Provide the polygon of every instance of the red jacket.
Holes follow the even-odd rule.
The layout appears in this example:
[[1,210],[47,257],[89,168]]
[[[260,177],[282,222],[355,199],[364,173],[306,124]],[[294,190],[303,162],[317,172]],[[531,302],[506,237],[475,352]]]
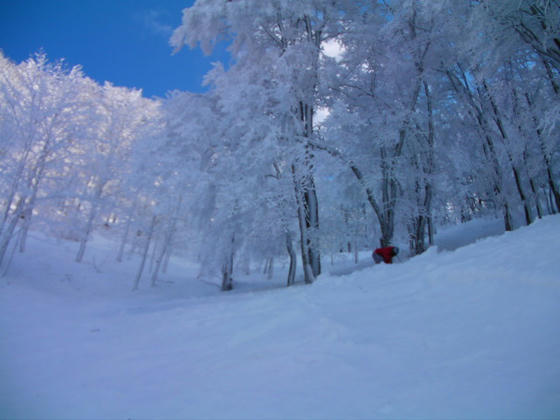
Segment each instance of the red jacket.
[[394,248],[393,246],[388,246],[390,247],[377,248],[374,252],[374,254],[376,254],[382,257],[384,262],[388,264],[392,264],[392,257],[396,254],[393,252]]

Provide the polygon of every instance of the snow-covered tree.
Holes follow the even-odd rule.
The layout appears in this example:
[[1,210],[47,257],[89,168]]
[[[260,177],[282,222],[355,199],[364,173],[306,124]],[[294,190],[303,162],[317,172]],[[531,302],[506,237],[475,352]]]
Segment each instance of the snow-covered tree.
[[[281,163],[290,172],[293,178],[299,224],[302,264],[306,282],[310,283],[320,273],[319,232],[319,210],[314,175],[314,158],[310,143],[315,136],[313,118],[318,103],[319,65],[322,43],[337,36],[342,29],[344,12],[358,6],[348,1],[328,1],[308,0],[296,3],[283,0],[270,0],[258,2],[241,0],[226,2],[214,0],[204,2],[197,1],[193,7],[184,10],[182,25],[176,29],[171,41],[177,49],[188,43],[192,48],[199,44],[206,53],[221,39],[230,37],[233,62],[229,72],[249,75],[237,89],[243,88],[244,94],[234,97],[231,93],[223,97],[231,103],[236,97],[238,110],[246,107],[245,99],[260,99],[262,106],[258,111],[267,115],[268,130],[272,130],[278,147],[284,147],[295,153],[287,164]],[[240,81],[240,77],[233,75],[231,87]]]
[[45,54],[40,54],[17,65],[0,56],[0,108],[3,140],[2,167],[2,219],[0,227],[0,263],[4,262],[8,248],[17,232],[21,251],[25,246],[25,239],[32,219],[37,213],[37,203],[65,195],[65,179],[71,170],[73,153],[79,149],[78,143],[86,138],[91,114],[91,103],[87,100],[92,83],[84,77],[79,66],[67,70],[62,63],[49,63]]
[[141,138],[155,136],[161,128],[158,102],[142,97],[142,91],[119,87],[107,83],[99,88],[94,99],[96,104],[96,125],[91,134],[87,163],[82,169],[81,175],[85,178],[86,182],[80,196],[80,204],[85,221],[85,227],[80,233],[80,246],[75,260],[80,262],[84,255],[87,242],[93,229],[94,221],[102,209],[110,211],[112,207],[116,207],[121,189],[121,182],[131,169],[129,162],[131,153],[136,141]]

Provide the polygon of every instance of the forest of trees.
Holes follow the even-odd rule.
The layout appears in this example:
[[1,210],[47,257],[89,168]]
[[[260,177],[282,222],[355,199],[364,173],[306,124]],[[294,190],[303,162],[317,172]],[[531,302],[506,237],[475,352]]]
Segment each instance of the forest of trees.
[[230,62],[216,64],[206,77],[207,93],[170,92],[165,99],[146,99],[140,91],[94,82],[78,68],[50,62],[43,53],[17,64],[0,54],[0,269],[6,270],[16,252],[24,252],[29,229],[76,242],[76,261],[82,261],[93,232],[113,237],[117,261],[132,251],[143,256],[132,286],[136,289],[144,274],[154,286],[172,254],[200,260],[202,276],[219,276],[223,290],[231,290],[235,271],[258,265],[271,271],[275,257],[289,260],[287,284],[293,284],[298,270],[309,284],[321,273],[322,257],[392,244],[408,245],[410,257],[424,252],[433,242],[437,226],[465,222],[475,217],[493,215],[502,218],[506,231],[531,223],[537,218],[560,211],[560,1],[418,0],[198,0],[184,15],[170,42],[178,55],[186,45],[209,53],[218,42],[230,43]]

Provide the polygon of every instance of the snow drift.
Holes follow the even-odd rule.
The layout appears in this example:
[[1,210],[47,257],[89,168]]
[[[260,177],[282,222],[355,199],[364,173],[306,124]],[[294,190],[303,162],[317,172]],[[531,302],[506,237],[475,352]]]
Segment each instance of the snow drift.
[[[560,412],[560,267],[558,259],[560,216],[551,216],[516,231],[483,239],[452,251],[434,249],[401,264],[370,266],[344,276],[324,275],[314,285],[274,288],[279,282],[260,280],[261,290],[251,291],[248,278],[235,292],[222,293],[212,285],[195,280],[195,268],[184,261],[174,261],[160,288],[129,292],[135,268],[131,261],[117,266],[109,257],[112,244],[98,241],[86,265],[72,262],[75,244],[57,242],[35,234],[27,254],[17,256],[0,289],[0,378],[0,418],[312,418],[520,418],[557,418]],[[453,232],[456,238],[476,236],[466,230]]]

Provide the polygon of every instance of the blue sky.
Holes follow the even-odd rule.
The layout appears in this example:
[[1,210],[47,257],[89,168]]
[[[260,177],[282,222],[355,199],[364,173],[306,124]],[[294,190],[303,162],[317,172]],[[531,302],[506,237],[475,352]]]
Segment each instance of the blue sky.
[[227,61],[227,54],[224,47],[208,58],[199,49],[191,50],[187,47],[174,55],[168,41],[172,31],[180,24],[183,9],[193,4],[194,0],[0,0],[0,48],[12,61],[19,62],[42,49],[51,60],[64,58],[69,65],[80,64],[88,76],[102,83],[107,80],[116,85],[143,89],[145,97],[164,96],[168,90],[178,89],[199,92],[206,90],[201,86],[203,77],[214,61]]

